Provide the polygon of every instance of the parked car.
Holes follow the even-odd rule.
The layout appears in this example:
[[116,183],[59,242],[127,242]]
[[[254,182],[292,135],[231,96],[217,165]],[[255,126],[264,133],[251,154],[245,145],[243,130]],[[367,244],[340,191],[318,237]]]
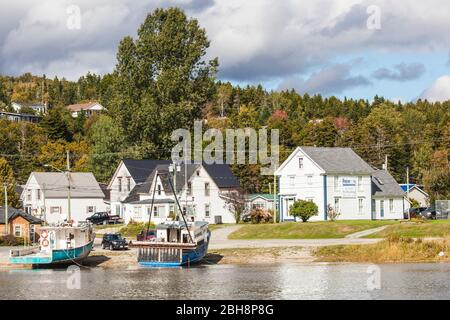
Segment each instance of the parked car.
[[106,212],[99,212],[95,213],[86,219],[88,221],[96,225],[105,224],[112,224],[121,223],[123,222],[121,218],[117,215],[111,215]]
[[[421,217],[427,219],[436,219],[436,211],[434,208],[430,207],[418,207],[416,208],[410,208],[409,211],[410,217],[413,218]],[[405,218],[408,218],[408,214],[406,214]]]
[[125,238],[123,238],[121,234],[117,233],[112,234],[110,233],[108,234],[104,234],[103,237],[102,242],[101,244],[103,249],[115,250],[116,249],[128,249],[128,244]]
[[[154,229],[150,229],[147,231],[146,229],[145,231],[143,230],[136,236],[137,241],[155,241],[156,239],[156,230]],[[145,237],[146,230],[147,232],[146,236]]]
[[420,212],[420,215],[425,218],[428,219],[436,219],[436,211],[433,207],[429,207],[424,210]]

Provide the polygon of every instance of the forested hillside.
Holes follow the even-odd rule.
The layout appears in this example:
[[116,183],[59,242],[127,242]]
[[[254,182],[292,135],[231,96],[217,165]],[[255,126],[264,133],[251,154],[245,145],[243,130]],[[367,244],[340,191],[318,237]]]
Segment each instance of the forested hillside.
[[[89,73],[75,81],[27,74],[18,77],[0,76],[0,110],[11,110],[11,101],[47,103],[51,109],[40,124],[16,123],[0,120],[0,157],[6,159],[19,183],[24,183],[32,170],[44,170],[43,164],[49,163],[61,169],[65,167],[65,151],[70,150],[73,171],[94,171],[99,181],[107,182],[120,158],[169,158],[172,145],[170,138],[171,131],[178,128],[192,128],[195,119],[207,119],[204,130],[213,127],[218,129],[249,127],[257,129],[263,127],[280,129],[281,157],[282,162],[297,145],[330,146],[349,146],[373,166],[380,167],[388,155],[388,168],[399,183],[406,180],[406,167],[410,168],[411,181],[423,184],[433,198],[450,198],[449,152],[450,148],[450,102],[432,103],[421,100],[408,104],[394,103],[377,96],[372,101],[326,97],[291,91],[267,91],[261,86],[238,87],[217,80],[220,57],[207,61],[204,57],[209,44],[205,30],[201,28],[196,20],[187,18],[180,9],[157,9],[150,14],[140,28],[136,38],[126,37],[120,43],[117,55],[117,65],[111,73],[102,76]],[[249,192],[267,192],[272,178],[260,176],[258,165],[235,166],[233,170],[241,179],[242,187]],[[83,116],[73,119],[64,107],[70,104],[96,100],[108,109],[102,114],[88,119]],[[0,161],[0,173],[6,164]]]

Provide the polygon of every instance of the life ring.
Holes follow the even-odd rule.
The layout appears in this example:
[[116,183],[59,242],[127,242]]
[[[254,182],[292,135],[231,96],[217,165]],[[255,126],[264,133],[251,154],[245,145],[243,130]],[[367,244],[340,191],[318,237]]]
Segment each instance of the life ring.
[[41,244],[43,247],[47,247],[49,245],[49,241],[47,239],[43,239],[41,243]]
[[41,234],[41,237],[45,239],[46,238],[48,237],[48,232],[44,230]]

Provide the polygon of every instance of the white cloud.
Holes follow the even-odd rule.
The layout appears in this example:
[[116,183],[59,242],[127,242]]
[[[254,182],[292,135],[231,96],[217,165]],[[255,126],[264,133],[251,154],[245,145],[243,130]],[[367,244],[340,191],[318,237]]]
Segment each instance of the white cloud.
[[[367,51],[405,53],[447,51],[450,46],[450,33],[435,30],[450,30],[450,20],[447,15],[450,8],[449,0],[432,0],[424,2],[413,0],[394,1],[390,0],[286,0],[275,2],[268,0],[105,0],[47,0],[43,2],[25,0],[12,2],[2,1],[0,5],[2,16],[0,23],[0,73],[16,74],[26,71],[37,73],[43,70],[51,70],[61,76],[69,69],[62,66],[76,64],[76,72],[72,72],[71,76],[89,71],[97,61],[82,58],[87,52],[95,57],[106,56],[105,61],[99,61],[96,69],[101,73],[113,71],[114,66],[113,55],[121,38],[127,35],[134,35],[147,14],[157,7],[180,6],[186,10],[188,15],[198,19],[201,26],[205,28],[211,41],[211,47],[207,54],[211,57],[219,56],[221,78],[239,81],[254,81],[259,82],[277,79],[285,79],[307,74],[313,70],[325,68],[336,58],[349,54],[353,56],[364,55]],[[67,30],[66,25],[66,7],[72,4],[80,5],[82,14],[82,30]],[[369,5],[378,5],[381,10],[381,30],[369,30],[366,26],[368,15],[366,10]],[[61,73],[56,67],[61,65]]]
[[431,102],[442,101],[440,102],[450,100],[450,76],[446,75],[440,77],[432,84],[430,88],[424,90],[420,96],[421,99],[426,99]]
[[360,86],[365,86],[370,85],[370,81],[366,78],[364,76],[351,74],[351,66],[348,64],[334,64],[324,68],[319,71],[314,73],[306,80],[301,77],[291,77],[284,81],[279,85],[279,89],[289,89],[294,88],[297,92],[313,94],[320,93],[326,95],[342,93],[345,89]]

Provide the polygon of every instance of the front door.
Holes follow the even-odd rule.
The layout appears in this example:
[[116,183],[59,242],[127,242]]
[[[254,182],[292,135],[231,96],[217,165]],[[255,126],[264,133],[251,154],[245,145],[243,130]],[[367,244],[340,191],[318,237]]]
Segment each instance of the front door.
[[380,217],[383,218],[384,216],[384,200],[380,200]]
[[289,219],[294,219],[294,218],[290,213],[290,208],[293,204],[295,202],[295,198],[287,198],[285,199],[286,211],[285,209],[286,214],[286,218]]

